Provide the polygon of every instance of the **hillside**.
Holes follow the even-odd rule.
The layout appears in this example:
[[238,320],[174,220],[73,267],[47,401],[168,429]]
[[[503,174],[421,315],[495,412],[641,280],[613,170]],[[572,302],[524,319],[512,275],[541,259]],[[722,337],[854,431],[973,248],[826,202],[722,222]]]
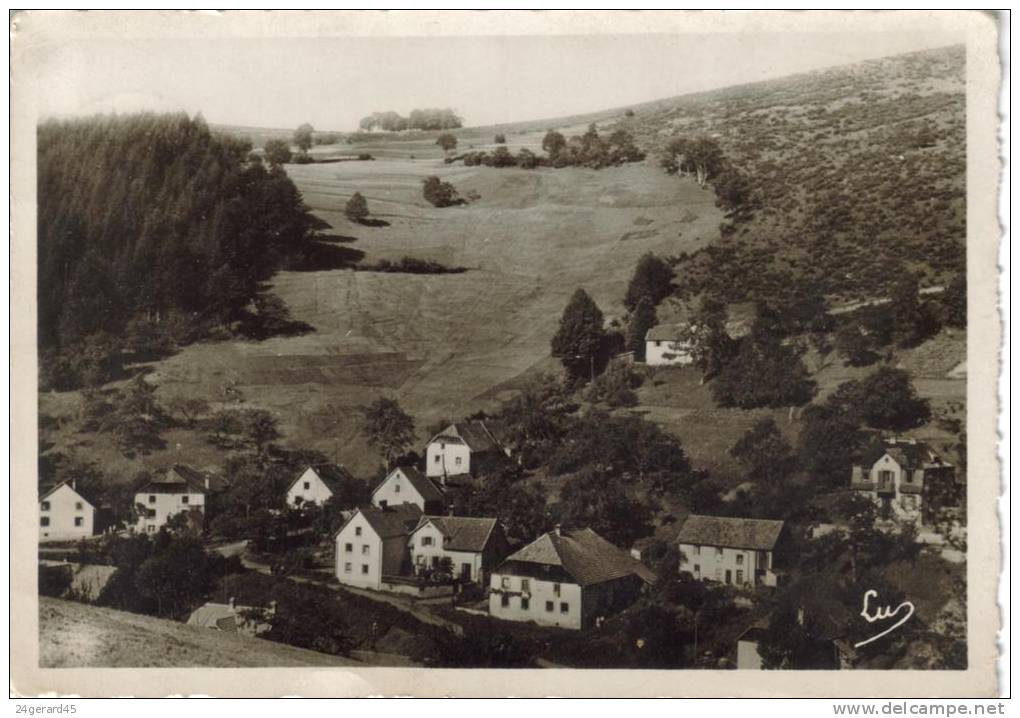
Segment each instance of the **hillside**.
[[255,638],[228,634],[171,621],[41,596],[39,600],[40,640],[40,666],[47,668],[90,667],[320,667],[360,665],[355,661]]

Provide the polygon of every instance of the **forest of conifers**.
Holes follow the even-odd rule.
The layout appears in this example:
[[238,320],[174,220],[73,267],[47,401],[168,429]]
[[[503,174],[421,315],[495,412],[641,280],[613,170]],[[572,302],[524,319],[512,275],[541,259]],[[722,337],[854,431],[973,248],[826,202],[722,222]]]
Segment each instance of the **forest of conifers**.
[[202,118],[182,114],[148,114],[47,121],[38,127],[38,268],[39,342],[43,385],[59,388],[100,382],[108,378],[121,353],[151,350],[154,344],[183,343],[242,319],[270,276],[289,254],[300,250],[314,222],[298,192],[281,168],[266,168],[244,141],[211,132]]

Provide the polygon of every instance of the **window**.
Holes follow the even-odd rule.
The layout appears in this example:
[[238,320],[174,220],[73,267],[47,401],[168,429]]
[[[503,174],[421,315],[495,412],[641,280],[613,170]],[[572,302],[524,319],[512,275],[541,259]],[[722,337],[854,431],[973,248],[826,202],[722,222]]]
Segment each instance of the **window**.
[[49,517],[41,517],[40,522],[41,527],[47,527],[50,525],[50,521]]
[[81,517],[75,517],[74,522],[75,527],[83,527],[84,525],[84,519]]
[[501,607],[508,607],[510,604],[510,598],[509,594],[501,594]]
[[366,544],[362,544],[362,554],[365,555],[369,555],[370,551],[370,546]]
[[520,606],[522,610],[529,610],[530,606],[530,602],[528,598],[522,596],[521,601],[521,606]]
[[700,565],[698,564],[694,564],[693,571],[695,576],[700,576]]
[[736,583],[741,586],[744,582],[743,574],[744,574],[743,570],[737,570],[736,573]]
[[553,612],[554,610],[554,602],[552,601],[546,601],[545,606],[547,612]]
[[431,564],[432,568],[438,568],[439,564],[439,561],[440,557],[436,555],[432,555],[434,556],[431,556]]
[[693,555],[698,556],[700,556],[701,552],[701,546],[699,545],[694,545],[692,551]]
[[156,529],[155,525],[150,524],[146,526],[147,533],[155,533]]
[[716,556],[721,558],[724,554],[724,549],[720,547],[716,547]]
[[81,502],[76,502],[75,507],[76,511],[82,511],[83,509],[83,503]]
[[184,504],[188,504],[189,502],[189,496],[185,495],[184,494],[181,498],[181,503]]
[[909,471],[908,471],[904,473],[904,476],[906,483],[912,483],[913,481],[913,477],[911,472]]
[[566,602],[561,602],[560,605],[560,612],[564,614],[568,613],[569,611],[569,604]]
[[439,463],[441,458],[438,454],[434,456],[434,463]]
[[455,460],[455,465],[457,466],[461,466],[462,462],[462,457],[456,457]]
[[362,534],[362,527],[358,526],[359,527],[355,527],[355,536],[361,536]]
[[156,496],[154,495],[149,495],[148,498],[148,503],[151,504],[155,504],[156,502]]
[[655,341],[654,344],[655,347],[660,347],[661,345],[661,341]]
[[362,564],[361,569],[361,573],[366,576],[369,572],[369,565],[367,564]]
[[394,493],[400,493],[400,487],[399,483],[395,483],[394,488]]
[[433,545],[433,537],[429,536],[422,536],[421,546],[429,546]]
[[553,586],[553,592],[555,596],[559,597],[561,594],[561,587],[559,583],[554,583]]
[[40,507],[42,511],[49,511],[50,509],[50,502],[48,501],[44,501],[42,502],[41,503],[41,507]]
[[521,588],[522,592],[530,592],[530,581],[526,578],[521,578]]
[[303,482],[303,488],[306,490],[310,489],[310,481],[307,481]]
[[353,551],[353,544],[351,543],[346,543],[345,546],[345,552],[349,552],[348,553]]
[[744,561],[744,555],[742,554],[737,554],[736,559],[736,564],[739,565],[743,565]]
[[501,576],[501,588],[508,589],[510,586],[510,577],[506,576]]
[[346,562],[344,565],[344,572],[347,573],[351,573],[352,568],[352,564],[350,562]]
[[882,483],[893,483],[893,471],[883,470],[878,472],[879,476],[879,481]]

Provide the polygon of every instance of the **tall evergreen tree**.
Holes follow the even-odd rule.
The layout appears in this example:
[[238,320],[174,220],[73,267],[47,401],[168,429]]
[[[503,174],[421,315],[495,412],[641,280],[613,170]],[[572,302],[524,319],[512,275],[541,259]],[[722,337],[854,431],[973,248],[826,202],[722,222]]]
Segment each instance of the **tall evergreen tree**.
[[640,258],[628,287],[624,300],[624,304],[630,311],[634,311],[642,298],[647,297],[655,306],[673,291],[672,283],[674,276],[673,270],[666,261],[651,253],[647,253]]
[[646,343],[645,338],[649,330],[657,324],[657,317],[655,308],[650,298],[646,296],[641,298],[630,317],[627,328],[627,348],[635,353],[635,359],[640,362],[645,360]]
[[551,355],[560,359],[572,378],[579,379],[594,373],[594,364],[605,338],[604,315],[590,296],[580,287],[572,296],[562,314],[558,330],[551,342]]

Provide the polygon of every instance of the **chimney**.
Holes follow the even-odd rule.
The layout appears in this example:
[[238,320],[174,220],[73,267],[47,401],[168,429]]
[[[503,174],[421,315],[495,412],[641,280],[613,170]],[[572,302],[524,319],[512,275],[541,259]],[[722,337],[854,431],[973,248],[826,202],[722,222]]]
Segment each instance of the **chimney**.
[[552,533],[556,535],[556,536],[560,536],[561,534],[561,526],[560,524],[556,524],[554,528]]
[[233,610],[235,609],[235,599],[233,596],[229,598],[228,604],[230,609]]
[[210,479],[208,475],[206,475],[204,479],[204,485],[207,492],[210,488]]
[[805,612],[803,607],[799,607],[797,611],[797,619],[798,625],[803,626],[805,622]]
[[71,488],[74,490],[76,490],[76,478],[72,478],[71,481]]

